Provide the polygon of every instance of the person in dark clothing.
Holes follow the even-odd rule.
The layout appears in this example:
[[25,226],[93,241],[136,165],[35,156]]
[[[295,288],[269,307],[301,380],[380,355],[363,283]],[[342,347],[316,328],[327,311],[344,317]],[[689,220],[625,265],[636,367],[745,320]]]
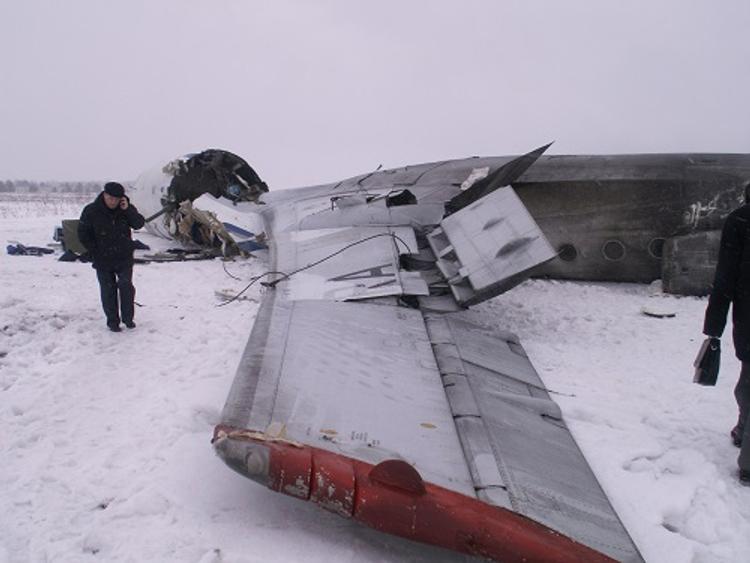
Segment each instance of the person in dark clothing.
[[725,222],[722,232],[718,261],[712,290],[706,310],[703,333],[709,337],[720,338],[725,328],[729,306],[732,305],[733,339],[736,356],[742,363],[739,379],[734,391],[739,410],[738,422],[730,433],[734,445],[741,448],[738,464],[740,469],[739,476],[742,483],[750,485],[750,183],[745,189],[745,205],[730,213]]
[[90,255],[99,281],[102,306],[106,317],[107,325],[112,332],[120,332],[120,320],[129,328],[135,328],[134,317],[134,308],[135,288],[132,282],[133,260],[133,242],[131,236],[131,229],[140,229],[145,223],[144,218],[129,201],[121,184],[114,182],[108,182],[95,201],[85,207],[81,215],[78,227],[78,237]]

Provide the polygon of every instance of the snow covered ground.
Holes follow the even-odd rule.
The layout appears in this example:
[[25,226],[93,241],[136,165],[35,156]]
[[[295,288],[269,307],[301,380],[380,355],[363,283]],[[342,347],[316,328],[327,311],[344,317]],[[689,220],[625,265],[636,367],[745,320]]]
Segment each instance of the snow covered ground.
[[[215,290],[239,290],[245,283],[229,278],[219,261],[141,265],[136,267],[137,329],[117,334],[107,332],[100,308],[95,274],[88,264],[58,262],[55,257],[8,256],[3,249],[9,239],[43,247],[61,218],[77,218],[83,202],[72,200],[46,202],[0,201],[0,448],[0,563],[56,561],[186,561],[191,562],[456,560],[455,554],[385,536],[293,499],[266,490],[234,474],[214,456],[209,442],[258,307],[258,288],[245,293],[250,298],[219,308]],[[700,332],[705,299],[650,296],[648,286],[530,281],[479,308],[491,323],[518,333],[536,368],[562,409],[569,427],[647,561],[685,563],[750,561],[750,491],[736,482],[736,453],[727,436],[737,417],[732,390],[739,368],[726,335],[721,375],[715,389],[692,384],[693,359],[702,339]],[[265,270],[259,260],[225,264],[229,272],[243,280]],[[655,319],[639,312],[644,305],[675,311],[675,318]],[[150,245],[155,239],[138,235]]]

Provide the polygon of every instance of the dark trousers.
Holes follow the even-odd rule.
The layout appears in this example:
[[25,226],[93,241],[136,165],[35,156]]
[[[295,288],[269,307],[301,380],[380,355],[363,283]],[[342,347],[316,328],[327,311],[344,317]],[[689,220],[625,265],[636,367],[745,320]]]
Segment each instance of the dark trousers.
[[739,379],[734,392],[739,407],[738,430],[743,430],[742,446],[738,460],[739,467],[743,470],[750,471],[750,362],[742,362],[742,367]]
[[[107,321],[107,326],[118,326],[121,320],[126,323],[133,322],[134,308],[135,288],[132,283],[133,265],[127,265],[112,269],[96,269],[100,288],[101,302]],[[118,305],[118,292],[119,294],[119,308]]]

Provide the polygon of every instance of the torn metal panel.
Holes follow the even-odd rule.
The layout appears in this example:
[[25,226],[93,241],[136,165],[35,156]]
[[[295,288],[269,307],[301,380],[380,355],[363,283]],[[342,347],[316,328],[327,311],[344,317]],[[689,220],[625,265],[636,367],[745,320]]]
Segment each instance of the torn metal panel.
[[437,265],[450,284],[451,290],[459,303],[466,306],[488,299],[509,289],[524,279],[524,275],[536,266],[552,259],[557,255],[512,188],[505,187],[497,190],[444,219],[436,229],[426,236],[437,259]]
[[216,198],[223,197],[233,202],[246,201],[256,201],[261,194],[268,191],[268,187],[248,163],[238,156],[227,151],[215,149],[209,149],[199,153],[176,159],[163,167],[163,173],[173,176],[163,203],[180,203],[186,200],[193,201],[203,194],[208,193]]
[[241,251],[234,239],[214,213],[194,208],[190,200],[184,200],[174,212],[169,214],[166,218],[169,231],[176,240],[185,244],[193,243],[203,247],[220,249],[222,255],[227,256],[238,255]]
[[132,195],[133,202],[147,218],[146,228],[153,233],[166,238],[173,238],[180,234],[190,242],[203,246],[211,246],[212,241],[204,241],[199,234],[191,238],[191,232],[179,232],[175,225],[181,222],[179,207],[185,202],[191,203],[205,193],[233,204],[244,202],[256,202],[262,194],[268,192],[268,188],[253,169],[242,158],[227,151],[215,149],[209,149],[199,153],[187,155],[173,160],[163,166],[156,167],[141,174],[133,186]]
[[451,212],[457,211],[483,198],[499,188],[509,185],[517,180],[551,145],[550,143],[517,158],[503,165],[491,173],[470,182],[478,169],[473,170],[472,173],[462,185],[462,192],[446,203],[446,208]]

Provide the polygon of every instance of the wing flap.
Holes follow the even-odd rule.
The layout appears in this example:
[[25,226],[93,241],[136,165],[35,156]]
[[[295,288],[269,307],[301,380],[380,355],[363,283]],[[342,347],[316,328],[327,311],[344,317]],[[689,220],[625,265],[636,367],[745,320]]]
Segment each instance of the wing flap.
[[428,334],[435,335],[433,346],[457,429],[478,497],[486,502],[502,507],[508,507],[618,560],[640,560],[638,552],[564,423],[559,407],[550,398],[541,380],[515,338],[485,327],[468,311],[446,315],[427,315]]

